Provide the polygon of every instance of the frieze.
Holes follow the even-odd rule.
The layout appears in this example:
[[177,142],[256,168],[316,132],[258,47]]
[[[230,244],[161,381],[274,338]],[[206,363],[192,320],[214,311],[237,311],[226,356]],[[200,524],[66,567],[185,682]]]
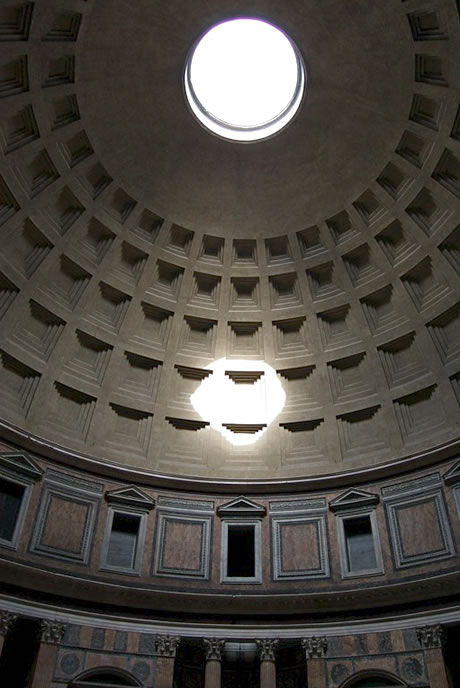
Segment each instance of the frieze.
[[433,487],[438,487],[441,483],[441,478],[440,474],[436,472],[429,475],[411,480],[398,483],[382,488],[381,491],[383,497],[388,498],[405,494],[427,490]]
[[162,496],[158,496],[158,506],[163,508],[180,509],[197,511],[213,511],[215,503],[212,501],[202,500],[184,499]]
[[46,481],[66,485],[75,489],[83,491],[88,491],[92,493],[102,494],[105,486],[101,483],[98,483],[80,478],[80,476],[75,476],[51,469],[47,471],[45,477]]
[[281,512],[314,511],[321,511],[326,509],[326,498],[313,498],[311,499],[275,501],[269,503],[270,512]]

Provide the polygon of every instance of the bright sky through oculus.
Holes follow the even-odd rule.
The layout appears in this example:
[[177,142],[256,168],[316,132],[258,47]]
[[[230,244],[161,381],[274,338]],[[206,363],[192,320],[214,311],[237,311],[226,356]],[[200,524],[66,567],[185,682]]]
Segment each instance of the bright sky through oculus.
[[267,137],[280,130],[293,117],[301,102],[304,84],[303,66],[295,48],[285,34],[270,24],[256,19],[235,19],[218,25],[209,30],[197,44],[187,65],[185,76],[186,93],[194,114],[209,128],[216,133],[235,140],[248,141]]
[[[222,358],[206,367],[214,372],[203,380],[191,398],[192,405],[202,418],[210,423],[210,426],[222,434],[233,445],[245,445],[255,443],[267,429],[264,428],[254,434],[233,432],[225,427],[224,423],[243,424],[259,424],[268,426],[284,408],[286,394],[274,369],[263,361],[229,360]],[[259,379],[251,384],[237,384],[225,373],[229,371],[257,371],[261,373]]]

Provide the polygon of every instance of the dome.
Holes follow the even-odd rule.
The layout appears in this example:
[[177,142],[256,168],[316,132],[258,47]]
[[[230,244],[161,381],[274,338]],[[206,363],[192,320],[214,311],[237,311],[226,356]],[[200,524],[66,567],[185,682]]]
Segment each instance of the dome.
[[[307,658],[309,688],[386,684],[422,686],[433,680],[444,640],[441,624],[451,624],[447,643],[453,686],[460,677],[454,659],[459,636],[460,378],[460,8],[454,0],[257,1],[45,0],[5,0],[0,7],[0,534],[0,611],[21,617],[12,631],[7,617],[1,672],[12,664],[22,635],[34,666],[39,622],[42,642],[60,646],[49,685],[122,684],[173,688],[173,679],[155,682],[185,636],[175,667],[174,688],[205,685],[176,677],[208,661],[222,661],[223,688],[240,672],[249,687],[274,688],[275,644],[287,673],[278,685],[303,685],[296,668]],[[193,55],[212,29],[242,19],[277,28],[297,68],[286,102],[258,119],[255,141],[231,137],[253,127],[193,99]],[[274,89],[277,64],[272,60],[263,84]],[[78,639],[58,624],[83,628]],[[262,77],[252,77],[256,100]],[[123,661],[108,661],[118,646]],[[209,121],[228,127],[209,130]]]
[[[192,116],[184,95],[183,75],[187,56],[196,39],[217,22],[245,14],[245,3],[234,1],[230,15],[216,2],[198,4],[138,2],[134,13],[121,1],[86,4],[74,12],[50,0],[42,8],[5,10],[2,110],[2,415],[7,423],[40,440],[96,459],[161,474],[229,479],[290,479],[385,464],[458,438],[458,229],[459,139],[456,50],[458,23],[443,14],[421,10],[405,13],[396,1],[372,7],[362,2],[355,12],[336,0],[325,0],[319,13],[306,13],[301,2],[283,8],[268,0],[258,5],[257,18],[269,20],[293,40],[308,71],[308,86],[296,119],[272,138],[244,145],[213,136]],[[284,407],[263,433],[250,418],[252,444],[233,446],[195,410],[190,400],[216,360],[243,360],[266,363],[275,370],[286,395]],[[233,435],[245,434],[240,420],[229,417]]]

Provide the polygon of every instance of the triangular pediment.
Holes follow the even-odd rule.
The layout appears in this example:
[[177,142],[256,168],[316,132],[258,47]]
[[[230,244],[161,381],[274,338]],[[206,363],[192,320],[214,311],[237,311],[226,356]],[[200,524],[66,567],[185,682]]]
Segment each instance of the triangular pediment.
[[329,502],[329,507],[333,512],[376,505],[379,501],[379,496],[375,494],[370,493],[357,489],[351,488]]
[[444,474],[443,478],[446,484],[454,484],[460,482],[460,459]]
[[107,492],[105,496],[109,503],[116,503],[121,505],[138,507],[144,510],[152,510],[155,501],[139,488],[133,485],[128,485],[128,486],[120,488]]
[[23,475],[34,480],[40,480],[42,477],[44,472],[41,468],[27,453],[21,452],[16,452],[12,453],[0,454],[0,466],[8,471]]
[[256,503],[245,497],[241,496],[217,508],[217,513],[221,516],[254,516],[261,517],[266,514],[266,507]]

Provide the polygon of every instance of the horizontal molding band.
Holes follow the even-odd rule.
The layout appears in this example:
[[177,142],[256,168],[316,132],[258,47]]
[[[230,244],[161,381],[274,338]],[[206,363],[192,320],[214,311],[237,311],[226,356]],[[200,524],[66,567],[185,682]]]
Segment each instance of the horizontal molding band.
[[237,624],[196,623],[163,621],[158,619],[140,620],[132,616],[122,617],[117,615],[82,612],[67,607],[22,600],[13,596],[0,594],[0,611],[7,611],[15,614],[66,623],[101,628],[110,628],[117,631],[172,635],[178,635],[191,638],[204,637],[218,637],[230,640],[246,640],[258,637],[269,637],[288,639],[322,635],[331,636],[346,636],[350,634],[382,633],[387,631],[408,629],[427,625],[459,623],[460,619],[460,605],[452,605],[427,612],[415,612],[406,614],[374,616],[374,621],[356,619],[337,622],[290,624],[277,623],[275,628],[272,623],[255,624],[251,623]]
[[339,488],[393,477],[409,471],[429,466],[450,458],[460,453],[460,439],[439,446],[404,458],[378,465],[347,471],[310,477],[287,479],[253,480],[229,480],[218,478],[204,478],[169,475],[146,471],[103,461],[62,447],[30,433],[4,421],[0,421],[0,438],[17,445],[27,451],[34,452],[46,458],[98,475],[126,482],[138,483],[164,489],[171,489],[209,493],[267,494],[274,493],[290,493]]

